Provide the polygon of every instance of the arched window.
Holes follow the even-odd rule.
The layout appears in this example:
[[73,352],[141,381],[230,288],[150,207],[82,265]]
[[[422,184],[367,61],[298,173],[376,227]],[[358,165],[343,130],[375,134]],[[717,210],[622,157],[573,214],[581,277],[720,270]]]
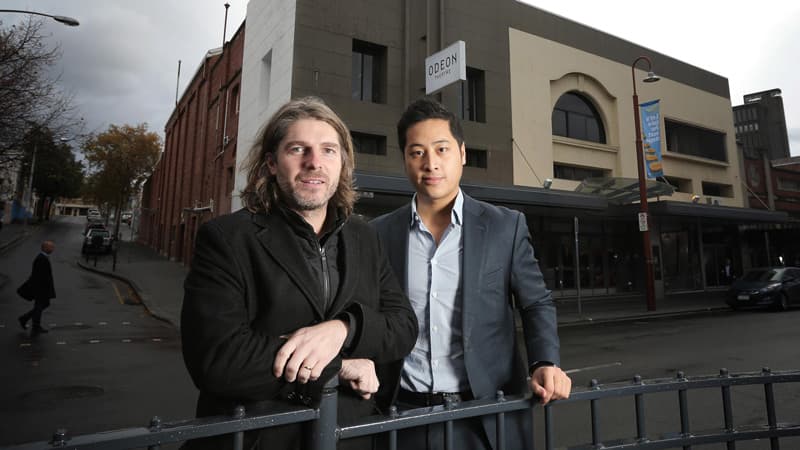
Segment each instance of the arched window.
[[552,127],[554,135],[606,144],[606,136],[601,117],[591,102],[582,95],[573,92],[569,92],[562,95],[558,100],[552,112]]

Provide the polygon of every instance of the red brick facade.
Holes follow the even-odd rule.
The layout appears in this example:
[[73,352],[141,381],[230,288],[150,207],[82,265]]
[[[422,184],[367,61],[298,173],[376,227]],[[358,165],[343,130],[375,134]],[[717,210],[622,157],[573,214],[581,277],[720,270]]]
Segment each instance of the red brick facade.
[[765,163],[769,165],[766,172],[764,159],[758,159],[744,158],[744,169],[748,187],[753,191],[748,194],[749,202],[748,207],[766,210],[770,205],[770,190],[775,210],[787,212],[791,218],[800,219],[800,157],[795,157],[769,161]]
[[239,99],[245,28],[244,22],[222,49],[209,50],[165,126],[165,149],[152,175],[145,185],[143,192],[139,240],[171,259],[187,263],[191,261],[195,234],[199,225],[217,215],[229,213],[231,209],[231,196],[234,184],[239,107]]

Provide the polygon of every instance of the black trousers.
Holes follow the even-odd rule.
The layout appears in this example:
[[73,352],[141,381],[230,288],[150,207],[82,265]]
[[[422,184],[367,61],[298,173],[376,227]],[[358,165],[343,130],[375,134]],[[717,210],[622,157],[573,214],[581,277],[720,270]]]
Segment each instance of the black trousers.
[[32,310],[20,317],[26,322],[32,319],[33,327],[36,328],[41,327],[41,317],[42,313],[46,308],[50,306],[50,299],[45,298],[43,299],[38,299],[38,298],[34,300],[34,306]]

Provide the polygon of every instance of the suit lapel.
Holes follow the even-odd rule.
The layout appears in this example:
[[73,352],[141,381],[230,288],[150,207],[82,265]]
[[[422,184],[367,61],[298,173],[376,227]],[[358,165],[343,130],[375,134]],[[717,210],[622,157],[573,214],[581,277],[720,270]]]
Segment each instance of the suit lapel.
[[479,294],[483,276],[483,266],[487,237],[488,225],[483,214],[483,207],[472,198],[464,194],[463,219],[463,240],[462,271],[461,275],[462,281],[462,296],[463,300],[462,311],[463,335],[466,340],[470,335],[474,316],[481,312],[472,310],[475,303],[475,297]]
[[389,227],[387,235],[388,239],[383,241],[389,246],[385,251],[387,252],[390,264],[403,291],[407,292],[408,283],[407,280],[407,267],[409,224],[411,219],[411,208],[410,203],[404,207],[395,212],[396,216],[388,222]]
[[321,294],[315,289],[319,283],[314,282],[314,277],[304,260],[302,251],[297,243],[297,239],[283,219],[277,213],[267,214],[254,214],[254,222],[263,227],[256,235],[265,250],[287,274],[314,309],[320,319],[325,318],[323,300]]

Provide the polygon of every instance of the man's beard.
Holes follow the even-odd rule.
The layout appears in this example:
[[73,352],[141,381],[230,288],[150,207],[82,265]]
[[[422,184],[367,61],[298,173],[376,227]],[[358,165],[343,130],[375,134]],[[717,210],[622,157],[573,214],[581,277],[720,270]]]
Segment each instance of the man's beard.
[[329,200],[334,196],[338,186],[329,183],[330,180],[326,178],[326,182],[327,190],[324,196],[320,197],[312,194],[308,195],[303,194],[294,189],[296,185],[286,180],[277,179],[279,190],[279,195],[289,208],[296,211],[312,211],[326,208]]

